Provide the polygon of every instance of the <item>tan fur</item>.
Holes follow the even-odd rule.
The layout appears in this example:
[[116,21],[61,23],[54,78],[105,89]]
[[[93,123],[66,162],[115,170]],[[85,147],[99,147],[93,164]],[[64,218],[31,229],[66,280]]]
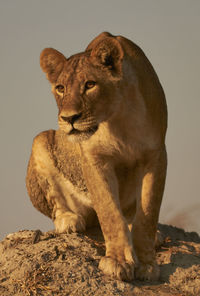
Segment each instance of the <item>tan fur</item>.
[[158,218],[164,187],[167,163],[165,145],[165,136],[167,125],[167,111],[164,93],[156,74],[153,68],[141,49],[129,40],[120,36],[115,37],[108,33],[102,33],[90,43],[85,52],[73,56],[67,59],[59,52],[51,48],[43,50],[40,60],[41,66],[52,85],[52,90],[55,96],[59,110],[58,119],[60,129],[56,131],[49,130],[38,135],[34,140],[27,176],[27,188],[34,206],[39,210],[54,220],[56,231],[61,232],[82,231],[87,227],[94,225],[97,216],[105,239],[106,249],[105,257],[101,259],[99,267],[107,274],[122,280],[132,280],[135,276],[140,279],[149,280],[156,280],[159,275],[159,270],[155,262],[155,242]]

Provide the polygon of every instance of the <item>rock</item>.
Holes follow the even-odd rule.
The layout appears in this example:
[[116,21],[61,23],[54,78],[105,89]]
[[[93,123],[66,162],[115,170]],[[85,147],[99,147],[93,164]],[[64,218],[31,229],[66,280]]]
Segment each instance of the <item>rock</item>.
[[24,230],[8,235],[5,239],[0,242],[0,295],[5,296],[18,295],[22,296],[29,295],[36,295],[40,296],[53,295],[59,295],[63,296],[70,295],[93,295],[97,296],[104,295],[121,295],[125,296],[134,295],[158,295],[162,296],[177,295],[200,295],[200,237],[195,233],[188,233],[181,229],[175,227],[164,225],[159,225],[159,229],[163,239],[162,245],[157,248],[157,261],[160,266],[161,272],[160,281],[152,283],[136,281],[129,283],[118,281],[105,276],[98,268],[98,264],[101,257],[105,251],[105,247],[101,232],[97,228],[83,234],[57,234],[53,231],[43,233],[39,230],[33,231]]

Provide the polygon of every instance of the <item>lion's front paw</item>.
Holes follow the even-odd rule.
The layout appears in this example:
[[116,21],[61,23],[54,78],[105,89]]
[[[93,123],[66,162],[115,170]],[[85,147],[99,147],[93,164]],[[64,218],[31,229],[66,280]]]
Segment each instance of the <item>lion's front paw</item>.
[[149,264],[139,263],[135,271],[135,277],[140,280],[147,281],[156,281],[158,280],[160,275],[160,271],[159,266],[155,263]]
[[116,259],[110,257],[104,256],[106,257],[102,257],[99,264],[99,267],[104,273],[105,274],[117,279],[125,281],[132,281],[134,278],[134,264],[133,262],[129,262],[123,261],[120,262]]
[[86,225],[85,226],[85,221],[83,217],[79,215],[75,214],[71,212],[66,212],[56,217],[56,219],[54,221],[56,232],[61,233],[65,232],[68,233],[77,232],[81,232],[85,231]]

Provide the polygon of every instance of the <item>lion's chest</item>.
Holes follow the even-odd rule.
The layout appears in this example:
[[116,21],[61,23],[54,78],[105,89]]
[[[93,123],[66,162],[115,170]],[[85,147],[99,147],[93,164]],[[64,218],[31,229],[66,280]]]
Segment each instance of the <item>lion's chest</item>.
[[87,188],[83,177],[81,161],[80,155],[76,153],[76,155],[73,149],[68,149],[63,151],[63,149],[57,148],[55,153],[56,159],[56,167],[72,185],[80,191],[83,192],[87,192]]

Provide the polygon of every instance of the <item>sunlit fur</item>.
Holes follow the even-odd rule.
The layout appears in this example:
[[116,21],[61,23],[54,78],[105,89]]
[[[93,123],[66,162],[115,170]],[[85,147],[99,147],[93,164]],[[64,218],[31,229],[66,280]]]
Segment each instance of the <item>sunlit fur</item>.
[[[159,269],[155,260],[155,240],[160,208],[166,176],[167,158],[165,147],[165,135],[167,127],[167,110],[164,93],[154,69],[140,48],[129,40],[121,36],[113,36],[108,33],[102,33],[91,42],[85,51],[68,58],[56,50],[51,48],[44,49],[40,58],[41,67],[50,82],[58,107],[58,117],[59,129],[42,132],[34,139],[31,157],[29,163],[26,182],[29,195],[34,206],[43,213],[53,219],[57,232],[65,232],[84,231],[86,227],[93,226],[98,219],[105,239],[106,249],[106,254],[100,261],[99,267],[105,273],[121,280],[132,281],[134,277],[144,280],[157,280],[159,276]],[[58,85],[62,85],[62,92],[58,91]],[[88,80],[95,83],[88,84]]]

